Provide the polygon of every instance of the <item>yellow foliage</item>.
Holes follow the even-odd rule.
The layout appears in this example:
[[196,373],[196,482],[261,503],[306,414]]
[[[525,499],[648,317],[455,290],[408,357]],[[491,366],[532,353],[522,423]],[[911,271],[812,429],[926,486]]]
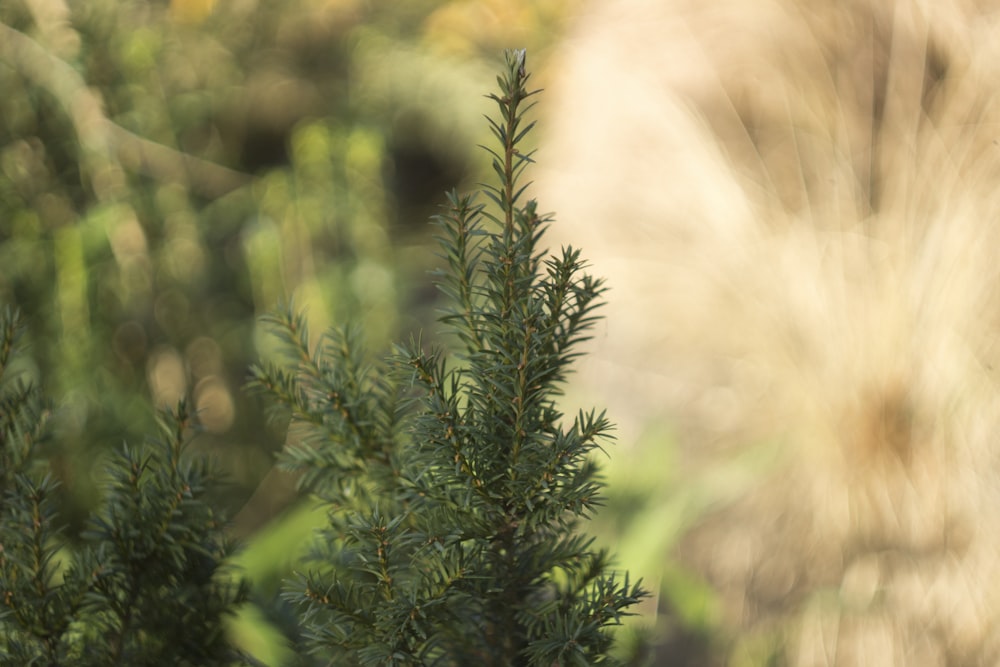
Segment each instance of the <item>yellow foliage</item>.
[[172,17],[177,23],[194,24],[199,23],[206,19],[212,12],[217,0],[171,0],[170,7]]

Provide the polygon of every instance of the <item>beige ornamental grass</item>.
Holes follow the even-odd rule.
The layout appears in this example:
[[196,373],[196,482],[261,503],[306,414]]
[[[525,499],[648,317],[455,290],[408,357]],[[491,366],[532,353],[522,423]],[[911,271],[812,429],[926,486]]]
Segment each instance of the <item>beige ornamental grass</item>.
[[[1000,404],[998,398],[1000,291],[1000,9],[995,3],[856,0],[717,0],[713,2],[616,0],[591,4],[550,66],[549,102],[538,190],[562,222],[553,233],[589,250],[596,271],[612,287],[606,322],[580,380],[629,432],[662,418],[676,425],[687,469],[705,474],[757,442],[780,442],[781,457],[734,501],[713,507],[684,538],[681,555],[710,581],[724,601],[725,624],[736,638],[732,661],[752,637],[776,638],[780,656],[791,665],[993,665],[1000,660],[1000,502]],[[657,461],[649,443],[631,455]]]

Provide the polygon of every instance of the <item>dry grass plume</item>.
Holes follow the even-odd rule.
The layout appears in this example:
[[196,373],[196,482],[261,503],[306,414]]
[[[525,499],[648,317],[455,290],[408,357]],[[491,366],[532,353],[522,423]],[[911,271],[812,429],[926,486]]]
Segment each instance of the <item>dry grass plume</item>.
[[983,1],[797,0],[618,0],[592,3],[551,65],[539,186],[540,201],[560,215],[554,233],[583,248],[612,286],[606,324],[582,379],[630,433],[652,418],[665,417],[678,425],[686,467],[707,469],[755,442],[781,442],[781,463],[733,502],[708,514],[684,540],[682,556],[706,576],[724,599],[726,625],[736,638],[730,661],[757,637],[775,641],[780,662],[792,665],[995,665],[1000,657],[1000,407],[997,376],[1000,358],[1000,4]]

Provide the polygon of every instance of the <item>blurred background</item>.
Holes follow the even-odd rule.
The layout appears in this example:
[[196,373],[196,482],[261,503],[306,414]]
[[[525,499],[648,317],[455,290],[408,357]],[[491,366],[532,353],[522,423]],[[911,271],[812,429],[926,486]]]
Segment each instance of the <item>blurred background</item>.
[[218,460],[229,482],[216,492],[244,546],[239,559],[255,583],[254,601],[233,624],[234,638],[265,665],[294,664],[284,642],[293,625],[276,598],[280,581],[322,517],[295,496],[293,483],[271,469],[285,434],[243,390],[248,365],[269,351],[256,319],[288,299],[307,311],[313,332],[350,320],[363,325],[373,355],[414,331],[433,337],[437,294],[426,272],[439,266],[427,221],[452,186],[467,191],[488,174],[484,112],[504,48],[525,48],[540,98],[534,194],[557,219],[549,242],[578,245],[612,287],[602,322],[567,396],[567,407],[607,407],[620,430],[607,462],[608,506],[591,527],[655,593],[623,638],[623,651],[657,665],[990,665],[1000,661],[1000,642],[991,631],[1000,619],[1000,523],[988,509],[998,500],[996,366],[998,212],[1000,49],[996,3],[853,0],[648,0],[170,0],[10,0],[0,7],[0,300],[22,308],[31,327],[31,371],[57,402],[59,419],[49,452],[66,493],[64,515],[77,524],[92,505],[106,452],[151,431],[154,409],[191,394],[205,426],[196,446]]

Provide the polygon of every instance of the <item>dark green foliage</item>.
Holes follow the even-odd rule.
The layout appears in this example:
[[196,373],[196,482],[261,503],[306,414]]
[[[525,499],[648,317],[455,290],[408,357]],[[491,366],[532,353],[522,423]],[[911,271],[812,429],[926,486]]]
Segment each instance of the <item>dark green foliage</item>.
[[0,517],[0,664],[146,665],[220,665],[234,662],[223,632],[223,620],[246,595],[245,585],[221,567],[228,552],[218,519],[203,499],[206,472],[182,456],[191,419],[184,404],[162,420],[162,436],[141,449],[125,448],[109,460],[102,509],[89,520],[80,544],[73,544],[62,535],[54,510],[55,485],[40,457],[38,444],[45,432],[47,411],[37,389],[9,371],[20,328],[16,314],[6,310],[0,320],[0,452],[2,459],[3,508]]
[[567,248],[548,258],[539,245],[549,218],[538,214],[535,201],[522,202],[525,187],[520,178],[532,157],[518,148],[533,125],[522,120],[529,97],[523,51],[510,53],[494,99],[500,112],[489,122],[500,146],[490,151],[497,180],[483,191],[494,207],[452,193],[446,212],[437,219],[446,268],[438,283],[450,301],[442,319],[461,345],[453,359],[414,340],[380,365],[368,362],[353,333],[325,335],[313,349],[302,317],[284,313],[269,320],[287,356],[282,365],[255,368],[253,384],[276,397],[291,413],[290,442],[282,460],[329,507],[329,525],[320,536],[307,571],[285,592],[288,600],[302,606],[306,649],[328,664],[403,665],[587,665],[610,661],[611,627],[646,593],[626,576],[613,573],[607,554],[577,532],[578,524],[601,503],[601,484],[591,457],[611,429],[603,413],[581,413],[570,421],[559,410],[556,402],[578,347],[595,321],[603,283],[584,273],[579,251]]

